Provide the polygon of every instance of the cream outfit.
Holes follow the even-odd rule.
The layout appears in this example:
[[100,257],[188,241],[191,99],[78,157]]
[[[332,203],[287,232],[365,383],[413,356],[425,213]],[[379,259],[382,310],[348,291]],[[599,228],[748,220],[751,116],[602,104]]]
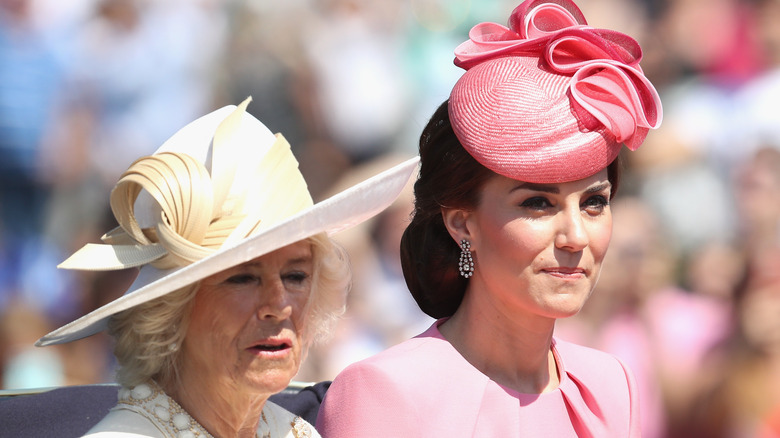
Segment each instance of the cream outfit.
[[[153,381],[130,389],[124,387],[119,390],[118,403],[106,416],[84,436],[91,438],[137,438],[142,437],[165,438],[215,438],[207,431],[177,403],[163,392]],[[320,438],[313,426],[300,417],[267,400],[263,409],[256,437],[269,438]]]

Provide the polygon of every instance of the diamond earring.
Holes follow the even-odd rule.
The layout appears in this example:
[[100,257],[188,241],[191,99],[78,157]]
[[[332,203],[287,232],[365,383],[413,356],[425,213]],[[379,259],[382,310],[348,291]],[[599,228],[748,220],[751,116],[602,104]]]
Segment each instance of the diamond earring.
[[473,275],[474,271],[474,264],[470,248],[470,243],[467,239],[462,239],[460,243],[461,252],[459,262],[459,274],[467,279]]

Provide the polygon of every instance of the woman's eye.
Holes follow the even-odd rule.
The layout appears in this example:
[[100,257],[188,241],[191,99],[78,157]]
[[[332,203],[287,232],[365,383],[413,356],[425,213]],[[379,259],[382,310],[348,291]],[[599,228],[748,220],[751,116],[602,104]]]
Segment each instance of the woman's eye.
[[237,274],[230,277],[226,280],[226,283],[235,284],[245,284],[259,282],[259,278],[257,276],[250,274]]
[[601,195],[595,195],[586,199],[583,204],[583,208],[589,212],[595,214],[601,213],[609,204],[608,200],[605,196]]
[[308,280],[310,276],[309,274],[303,271],[296,271],[285,274],[283,278],[285,281],[290,282],[296,284],[301,284]]
[[524,201],[519,205],[522,207],[527,208],[535,210],[543,210],[552,206],[551,202],[547,198],[541,197],[533,197]]

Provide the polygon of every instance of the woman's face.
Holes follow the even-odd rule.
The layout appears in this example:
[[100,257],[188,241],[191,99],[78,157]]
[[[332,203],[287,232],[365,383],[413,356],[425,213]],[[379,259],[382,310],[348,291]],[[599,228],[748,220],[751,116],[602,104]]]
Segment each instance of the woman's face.
[[605,169],[590,177],[572,182],[552,184],[530,184],[497,175],[489,180],[483,188],[477,210],[467,213],[466,219],[475,261],[476,272],[470,281],[470,290],[483,295],[499,308],[518,314],[535,315],[547,318],[569,317],[579,311],[596,284],[611,235],[612,219],[609,204],[611,186]]
[[191,318],[182,349],[181,366],[189,368],[188,375],[195,376],[205,382],[221,382],[254,392],[269,395],[283,390],[298,371],[305,347],[303,340],[314,266],[311,244],[305,240],[280,249],[246,263],[214,275],[203,280],[194,300]]

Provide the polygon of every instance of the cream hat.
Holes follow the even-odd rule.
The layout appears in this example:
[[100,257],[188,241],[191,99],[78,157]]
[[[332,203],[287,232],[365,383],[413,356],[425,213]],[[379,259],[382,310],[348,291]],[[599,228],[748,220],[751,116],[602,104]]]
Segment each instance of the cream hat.
[[36,342],[37,346],[65,343],[91,335],[103,330],[112,315],[169,293],[209,276],[319,233],[333,234],[363,222],[389,206],[403,189],[416,167],[418,158],[412,158],[314,205],[289,145],[280,134],[274,135],[259,121],[245,111],[250,99],[240,105],[224,107],[198,119],[178,131],[152,155],[137,160],[122,176],[110,195],[110,205],[120,226],[101,237],[104,244],[88,244],[58,266],[67,269],[90,270],[112,270],[141,267],[137,278],[123,296],[44,336]]

